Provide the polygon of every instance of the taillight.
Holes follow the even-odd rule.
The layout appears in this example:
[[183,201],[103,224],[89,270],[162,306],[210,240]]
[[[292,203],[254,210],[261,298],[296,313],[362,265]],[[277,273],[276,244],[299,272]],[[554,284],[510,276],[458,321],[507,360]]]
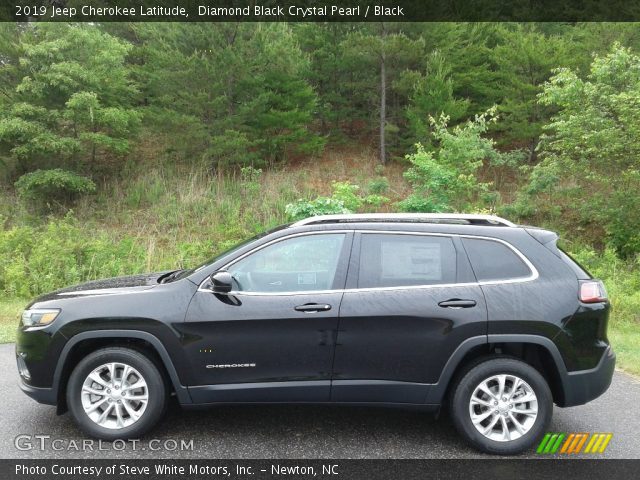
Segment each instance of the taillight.
[[580,282],[580,301],[584,303],[594,303],[603,302],[607,301],[607,293],[604,284],[600,281],[592,280],[587,281]]

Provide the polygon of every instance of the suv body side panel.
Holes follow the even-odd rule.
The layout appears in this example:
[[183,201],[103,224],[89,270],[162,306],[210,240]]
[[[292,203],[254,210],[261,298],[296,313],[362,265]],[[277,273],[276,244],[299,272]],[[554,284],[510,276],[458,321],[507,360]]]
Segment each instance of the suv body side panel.
[[[487,338],[487,310],[483,294],[479,286],[473,281],[466,256],[455,238],[454,243],[457,258],[457,279],[460,284],[379,288],[349,289],[345,291],[340,310],[340,322],[335,353],[331,399],[337,402],[359,402],[363,401],[424,403],[431,385],[437,382],[445,365],[458,346],[470,337]],[[357,282],[361,237],[367,233],[361,233],[356,236],[347,285],[356,286]],[[467,299],[477,302],[473,308],[446,308],[437,304],[450,299]]]
[[557,343],[567,371],[573,371],[594,368],[599,362],[609,345],[606,336],[606,330],[609,308],[607,303],[587,305],[579,302],[579,282],[574,271],[551,251],[528,234],[514,236],[510,242],[524,254],[539,272],[539,276],[535,281],[506,284],[496,284],[486,283],[482,285],[488,307],[490,335],[518,334],[542,336]]
[[[62,310],[59,317],[52,324],[42,328],[18,329],[16,353],[22,356],[31,374],[31,379],[27,382],[29,386],[39,388],[58,388],[54,383],[54,366],[60,363],[62,353],[67,346],[77,335],[99,331],[95,338],[107,338],[103,331],[128,330],[142,331],[158,339],[168,353],[178,375],[179,384],[187,385],[194,380],[184,354],[183,339],[176,327],[183,322],[187,307],[197,287],[185,279],[172,284],[161,285],[141,292],[100,294],[96,293],[51,299],[36,303],[34,307],[41,308],[56,307]],[[122,341],[126,340],[126,336],[114,336]]]
[[610,303],[602,303],[587,304],[581,303],[571,317],[563,322],[560,329],[553,340],[560,350],[568,370],[573,372],[595,368],[610,345],[607,336],[607,328],[610,311]]
[[560,351],[554,342],[545,336],[521,334],[513,334],[503,335],[491,334],[487,337],[490,343],[505,344],[514,343],[523,344],[536,344],[546,349],[552,357],[558,373],[562,390],[560,398],[554,399],[559,407],[567,407],[581,405],[595,399],[607,390],[611,382],[615,365],[615,354],[609,345],[605,350],[593,369],[568,372]]
[[22,379],[20,386],[24,392],[43,403],[55,405],[58,397],[65,363],[73,347],[85,340],[112,339],[141,339],[151,344],[161,360],[178,399],[181,404],[188,404],[192,401],[187,389],[181,382],[172,360],[163,343],[156,337],[147,331],[135,330],[92,330],[79,333],[66,342],[58,358],[53,375],[52,386],[48,388],[44,387],[35,387],[25,383]]

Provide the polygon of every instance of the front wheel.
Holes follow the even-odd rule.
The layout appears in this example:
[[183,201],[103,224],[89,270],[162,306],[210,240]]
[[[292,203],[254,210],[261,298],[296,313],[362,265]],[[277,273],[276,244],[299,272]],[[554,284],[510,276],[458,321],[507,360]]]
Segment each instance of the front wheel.
[[135,350],[118,347],[109,347],[91,353],[78,364],[71,374],[67,387],[67,403],[74,420],[83,431],[93,437],[106,440],[126,438],[136,438],[144,434],[156,424],[162,415],[166,406],[167,396],[165,384],[161,375],[154,363],[143,354]]
[[462,376],[454,387],[451,403],[452,420],[460,434],[474,447],[486,453],[507,455],[520,453],[531,447],[547,429],[552,416],[553,402],[548,384],[539,372],[524,362],[508,358],[496,358],[479,363]]

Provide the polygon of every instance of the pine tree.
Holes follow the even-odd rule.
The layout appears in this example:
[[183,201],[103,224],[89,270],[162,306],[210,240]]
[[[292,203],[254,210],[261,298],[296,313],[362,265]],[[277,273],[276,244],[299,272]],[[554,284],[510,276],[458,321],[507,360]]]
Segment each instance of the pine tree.
[[101,31],[93,25],[42,24],[28,28],[23,34],[19,64],[25,75],[16,87],[11,106],[0,120],[0,142],[20,173],[43,167],[71,166],[76,169],[94,170],[100,164],[129,151],[129,138],[133,135],[140,120],[140,115],[133,107],[137,90],[124,63],[131,46]]

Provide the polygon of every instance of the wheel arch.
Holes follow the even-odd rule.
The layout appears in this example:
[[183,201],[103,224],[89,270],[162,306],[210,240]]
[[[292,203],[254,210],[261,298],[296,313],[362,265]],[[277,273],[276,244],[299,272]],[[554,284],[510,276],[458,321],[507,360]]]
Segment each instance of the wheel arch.
[[521,334],[511,334],[507,335],[497,334],[485,336],[469,338],[456,349],[447,362],[437,383],[430,389],[426,403],[433,404],[442,404],[447,397],[452,386],[460,375],[482,360],[498,356],[513,358],[524,361],[534,367],[546,380],[552,393],[554,402],[560,406],[565,405],[565,380],[568,374],[563,360],[557,347],[549,338],[537,335]]
[[180,383],[180,379],[169,354],[160,340],[150,333],[136,330],[95,330],[88,332],[82,332],[72,337],[65,345],[61,353],[55,369],[52,386],[57,403],[58,413],[63,413],[66,409],[65,393],[66,385],[76,360],[97,349],[112,346],[124,346],[150,354],[151,360],[156,362],[167,379],[181,404],[193,403],[186,387]]

